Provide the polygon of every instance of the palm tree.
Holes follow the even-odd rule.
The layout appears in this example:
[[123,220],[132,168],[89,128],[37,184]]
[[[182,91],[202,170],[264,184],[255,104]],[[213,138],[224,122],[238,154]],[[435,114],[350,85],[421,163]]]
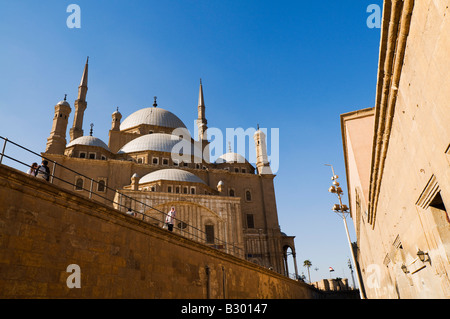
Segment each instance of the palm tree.
[[307,267],[308,273],[309,283],[311,283],[310,274],[309,268],[313,265],[312,264],[310,260],[305,260],[303,266],[306,267]]

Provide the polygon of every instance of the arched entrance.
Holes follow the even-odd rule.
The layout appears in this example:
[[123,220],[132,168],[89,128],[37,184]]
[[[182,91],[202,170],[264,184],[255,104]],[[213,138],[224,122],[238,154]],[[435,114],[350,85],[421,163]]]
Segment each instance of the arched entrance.
[[[283,253],[284,267],[285,275],[293,279],[299,279],[298,272],[296,258],[295,248],[290,247],[289,245],[285,245],[283,248]],[[291,261],[292,261],[294,273],[290,273],[289,265]]]

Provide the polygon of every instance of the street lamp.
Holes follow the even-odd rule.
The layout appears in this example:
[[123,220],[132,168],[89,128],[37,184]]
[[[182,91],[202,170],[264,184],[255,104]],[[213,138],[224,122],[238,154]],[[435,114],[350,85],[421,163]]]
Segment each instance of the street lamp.
[[350,258],[348,261],[348,266],[351,272],[352,280],[354,289],[356,289],[355,282],[353,274],[352,262],[351,264]]
[[333,166],[329,164],[324,164],[327,166],[331,166],[333,176],[332,174],[331,180],[333,185],[328,189],[329,192],[337,195],[340,204],[334,204],[332,208],[333,211],[342,216],[348,241],[353,262],[355,266],[360,295],[361,299],[365,299],[362,290],[362,286],[360,277],[356,267],[356,262],[350,237],[346,220],[346,214],[349,215],[349,210],[348,206],[342,203],[341,194],[342,196],[343,192],[338,181],[339,176],[335,174]]
[[424,262],[428,262],[427,261],[431,263],[430,260],[429,256],[427,252],[423,252],[423,251],[419,249],[417,253],[418,258],[419,256],[420,261]]

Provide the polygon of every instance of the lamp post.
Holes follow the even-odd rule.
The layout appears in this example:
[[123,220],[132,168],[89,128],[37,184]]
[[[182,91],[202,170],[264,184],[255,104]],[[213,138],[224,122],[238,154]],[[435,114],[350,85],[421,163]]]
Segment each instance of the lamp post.
[[354,289],[356,288],[355,283],[353,272],[353,269],[352,264],[349,258],[348,262],[348,266],[351,272],[352,280]]
[[342,216],[348,241],[353,263],[355,266],[360,295],[361,299],[365,299],[364,295],[362,291],[362,286],[360,277],[356,267],[356,261],[350,237],[346,220],[346,214],[349,214],[349,209],[347,205],[342,204],[341,196],[343,192],[338,181],[339,176],[335,174],[333,166],[329,164],[324,164],[327,166],[331,166],[333,176],[331,178],[333,184],[328,190],[329,192],[337,195],[340,204],[335,204],[332,209],[332,210],[338,214],[342,214]]

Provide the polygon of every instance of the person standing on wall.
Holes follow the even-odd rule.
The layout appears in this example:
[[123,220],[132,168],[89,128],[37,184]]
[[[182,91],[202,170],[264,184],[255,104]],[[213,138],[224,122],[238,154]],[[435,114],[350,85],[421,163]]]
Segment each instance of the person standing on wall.
[[27,172],[27,174],[35,176],[36,171],[38,167],[38,165],[35,161],[31,166]]
[[41,165],[36,169],[35,174],[36,177],[40,177],[46,180],[47,181],[49,181],[50,175],[50,170],[48,166],[48,162],[47,160],[43,160]]
[[165,222],[167,226],[169,231],[173,231],[173,225],[176,214],[175,207],[171,207],[171,209],[167,214],[165,221]]

